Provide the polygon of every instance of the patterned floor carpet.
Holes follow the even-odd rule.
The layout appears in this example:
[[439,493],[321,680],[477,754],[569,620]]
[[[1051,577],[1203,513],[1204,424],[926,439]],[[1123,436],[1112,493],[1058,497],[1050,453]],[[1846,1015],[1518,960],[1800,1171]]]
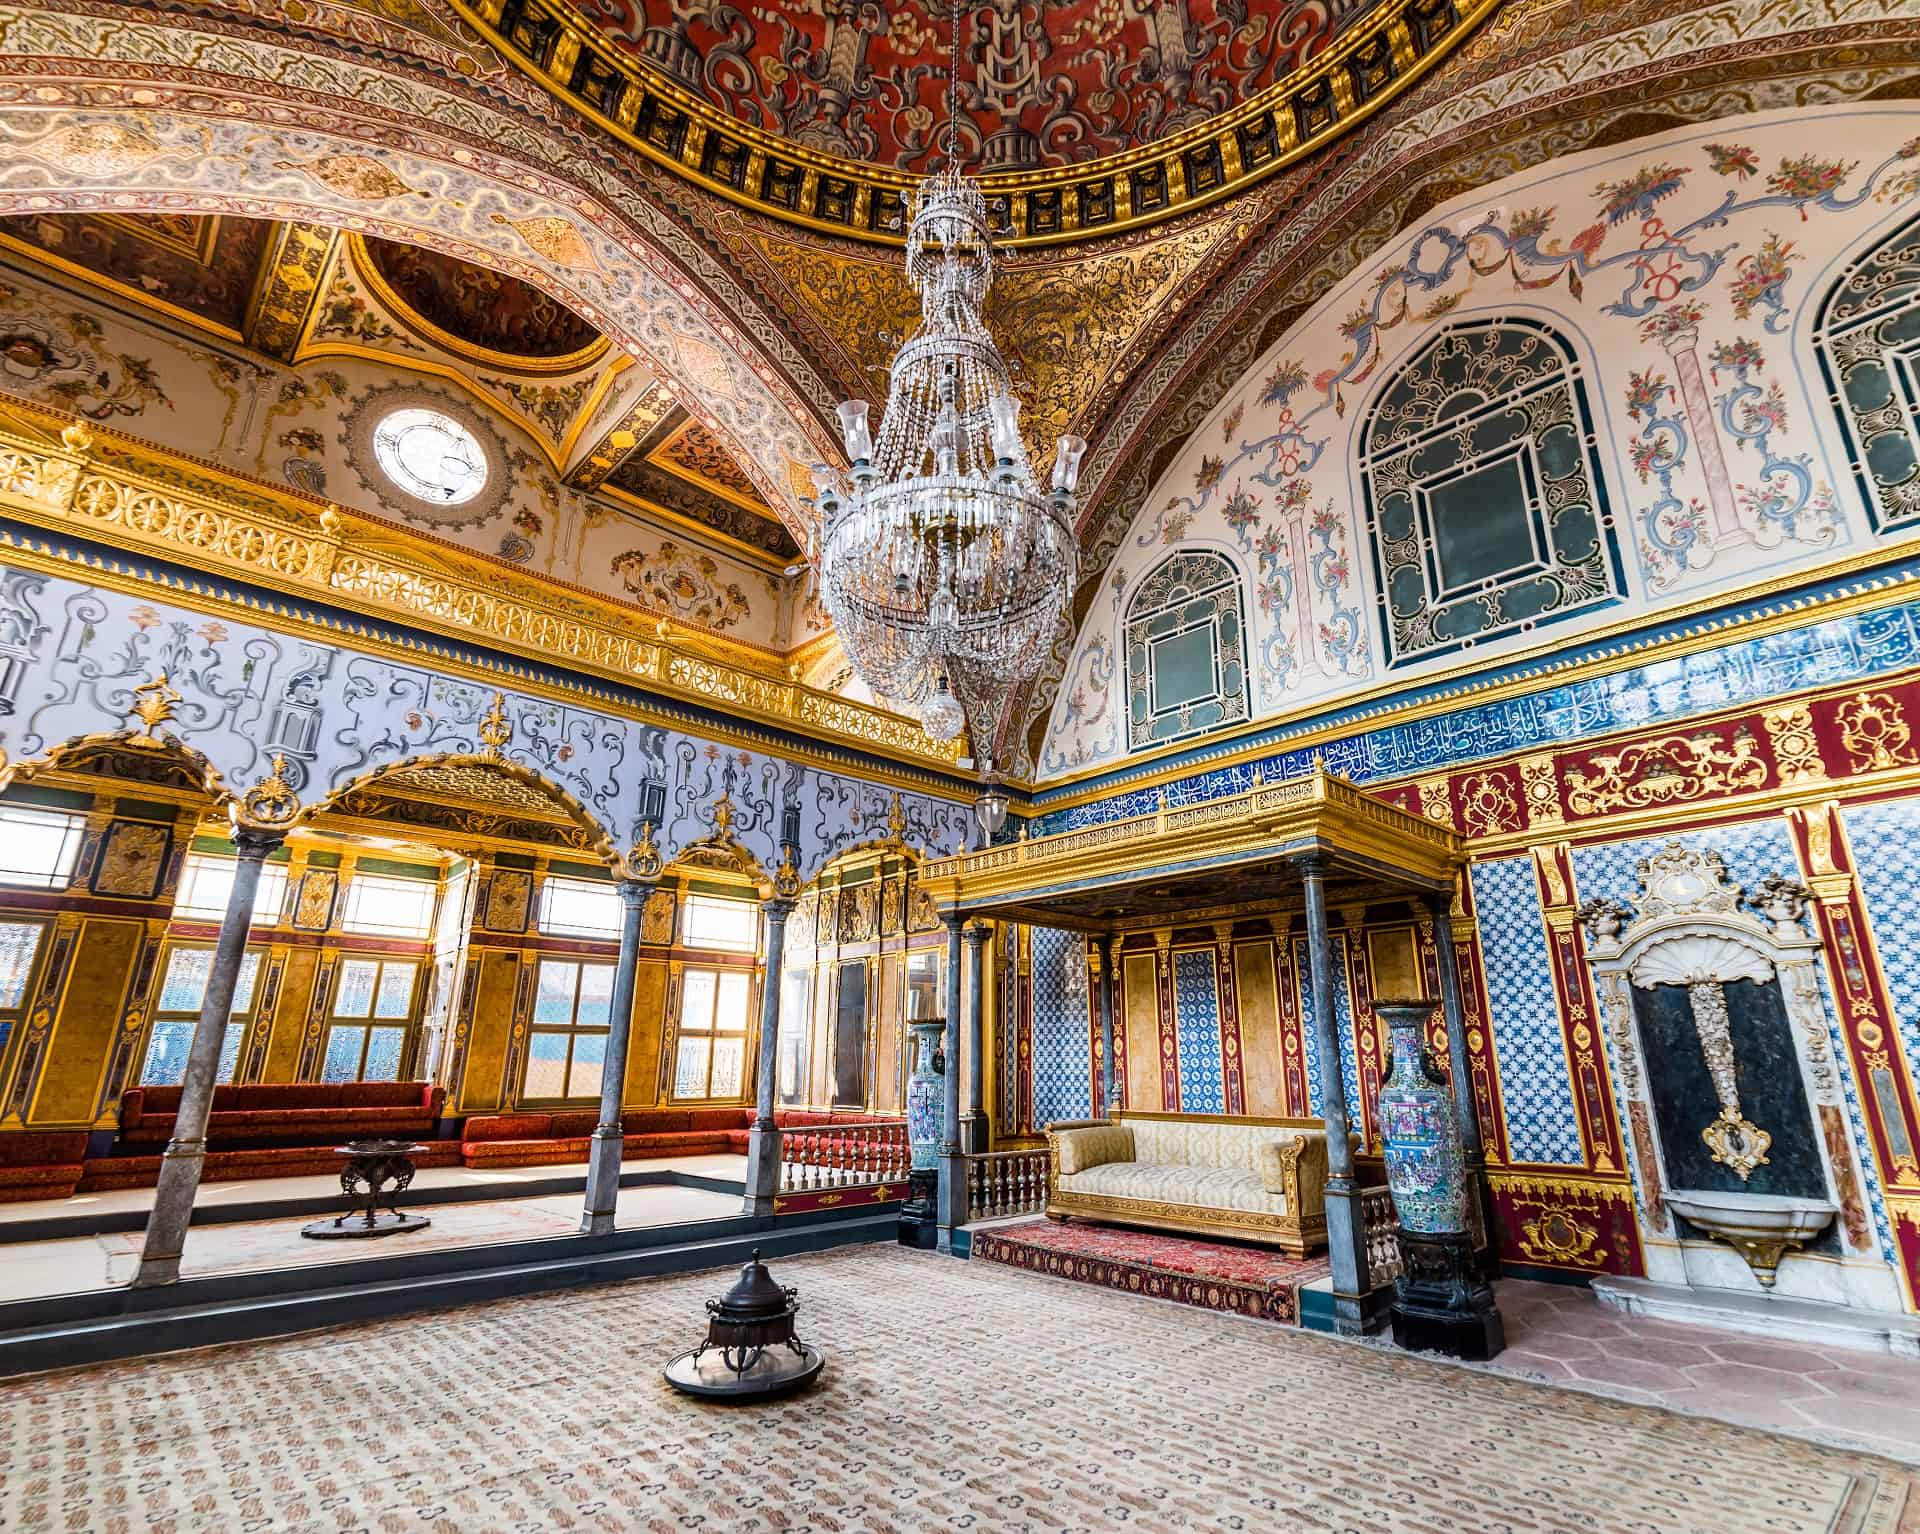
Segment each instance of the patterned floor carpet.
[[800,1531],[871,1534],[967,1528],[998,1531],[1249,1530],[1282,1534],[1917,1534],[1920,1497],[1898,1466],[1762,1433],[1443,1366],[1304,1333],[973,1262],[876,1247],[778,1263],[776,1276],[799,1287],[806,1335],[829,1350],[829,1369],[812,1394],[756,1411],[703,1405],[672,1395],[658,1375],[663,1360],[690,1341],[725,1273],[631,1283],[25,1381],[0,1389],[0,1529],[177,1533],[247,1530],[301,1534],[603,1530]]
[[1329,1273],[1325,1257],[1297,1261],[1274,1249],[1075,1222],[1057,1223],[1044,1218],[975,1232],[972,1251],[976,1258],[1141,1295],[1290,1324],[1299,1322],[1299,1288]]

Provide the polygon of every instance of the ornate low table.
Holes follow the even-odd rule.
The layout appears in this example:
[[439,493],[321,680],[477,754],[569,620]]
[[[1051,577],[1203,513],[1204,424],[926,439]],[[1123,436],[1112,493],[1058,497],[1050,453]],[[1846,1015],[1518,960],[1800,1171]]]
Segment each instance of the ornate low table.
[[419,1230],[431,1225],[429,1217],[399,1212],[393,1200],[410,1186],[416,1170],[410,1158],[421,1147],[408,1141],[363,1140],[336,1147],[334,1153],[347,1159],[340,1175],[341,1189],[350,1202],[349,1211],[331,1220],[317,1221],[302,1228],[302,1236],[317,1239],[376,1237]]

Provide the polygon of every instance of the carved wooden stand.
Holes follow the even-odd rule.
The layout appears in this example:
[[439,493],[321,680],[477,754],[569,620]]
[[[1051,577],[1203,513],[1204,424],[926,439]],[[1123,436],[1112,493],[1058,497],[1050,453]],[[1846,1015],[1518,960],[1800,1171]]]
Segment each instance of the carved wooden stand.
[[1411,1351],[1431,1351],[1473,1361],[1486,1361],[1505,1349],[1504,1329],[1491,1288],[1477,1270],[1472,1239],[1467,1233],[1414,1234],[1401,1230],[1396,1232],[1404,1269],[1395,1284],[1391,1326],[1396,1344]]

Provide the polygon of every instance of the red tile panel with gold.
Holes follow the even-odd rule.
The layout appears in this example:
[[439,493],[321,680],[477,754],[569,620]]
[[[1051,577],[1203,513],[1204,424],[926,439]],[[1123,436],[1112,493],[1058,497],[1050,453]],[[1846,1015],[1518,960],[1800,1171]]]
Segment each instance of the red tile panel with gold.
[[1215,962],[1225,1113],[1244,1114],[1246,1110],[1244,1061],[1242,1055],[1243,1044],[1232,942],[1232,923],[1214,925],[1216,941]]

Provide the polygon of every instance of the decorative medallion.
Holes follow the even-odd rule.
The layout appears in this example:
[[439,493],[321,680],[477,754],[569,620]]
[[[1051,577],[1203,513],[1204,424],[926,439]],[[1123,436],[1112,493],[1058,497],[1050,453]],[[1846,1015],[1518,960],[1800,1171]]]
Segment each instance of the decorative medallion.
[[[415,384],[373,385],[351,400],[339,440],[375,511],[397,511],[405,520],[443,533],[486,523],[503,513],[514,487],[513,456],[496,428],[480,411],[450,391]],[[452,504],[427,498],[389,474],[382,464],[377,439],[384,424],[404,411],[420,411],[455,422],[483,458],[484,478],[472,493]]]

